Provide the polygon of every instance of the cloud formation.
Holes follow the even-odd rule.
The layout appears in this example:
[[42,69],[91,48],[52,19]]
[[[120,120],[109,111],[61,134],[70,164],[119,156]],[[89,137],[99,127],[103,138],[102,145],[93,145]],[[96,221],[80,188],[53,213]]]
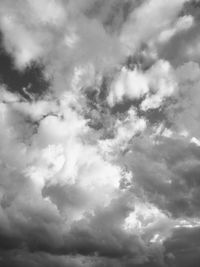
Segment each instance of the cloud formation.
[[[155,266],[160,267],[198,266],[199,258],[199,229],[200,225],[199,202],[200,145],[199,126],[199,78],[200,74],[198,52],[199,25],[198,14],[192,9],[195,4],[199,10],[198,1],[177,0],[173,1],[147,0],[136,1],[132,0],[94,0],[64,1],[60,0],[20,1],[1,0],[0,4],[1,58],[6,62],[4,72],[1,73],[0,102],[0,266],[25,266],[36,267],[40,266],[135,267]],[[35,70],[37,74],[22,76]]]

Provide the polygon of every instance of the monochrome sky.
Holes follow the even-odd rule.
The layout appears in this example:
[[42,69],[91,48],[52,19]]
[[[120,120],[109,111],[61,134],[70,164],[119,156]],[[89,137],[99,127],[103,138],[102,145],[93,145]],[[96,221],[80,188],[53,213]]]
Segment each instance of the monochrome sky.
[[200,72],[200,0],[0,0],[0,266],[7,267],[199,267],[200,261]]

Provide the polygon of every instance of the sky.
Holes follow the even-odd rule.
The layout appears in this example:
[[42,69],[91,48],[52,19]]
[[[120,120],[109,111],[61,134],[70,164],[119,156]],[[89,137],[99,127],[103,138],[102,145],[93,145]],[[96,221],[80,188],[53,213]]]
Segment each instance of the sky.
[[0,267],[187,267],[198,267],[200,263],[200,147],[200,0],[0,0]]

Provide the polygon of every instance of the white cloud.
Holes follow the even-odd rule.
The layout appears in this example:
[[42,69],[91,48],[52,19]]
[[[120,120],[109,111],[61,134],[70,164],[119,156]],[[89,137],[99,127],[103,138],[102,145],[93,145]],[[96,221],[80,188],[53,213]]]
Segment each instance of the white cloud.
[[141,109],[146,110],[159,107],[165,99],[171,96],[176,92],[177,88],[177,83],[174,70],[168,61],[162,60],[158,60],[148,71],[144,72],[136,69],[132,71],[125,68],[122,69],[118,77],[115,78],[111,85],[110,91],[107,100],[111,107],[118,103],[122,102],[126,99],[135,100],[139,99],[144,98],[141,104]]
[[99,140],[99,145],[101,149],[101,152],[109,158],[114,158],[118,157],[119,152],[125,151],[129,147],[129,143],[136,135],[144,132],[146,128],[146,122],[144,118],[139,118],[136,113],[135,109],[130,108],[127,113],[124,119],[122,120],[116,120],[116,121],[113,128],[114,128],[114,137],[111,139]]
[[163,100],[166,98],[171,96],[176,92],[177,88],[177,83],[173,68],[171,67],[170,63],[166,61],[160,60],[161,61],[157,61],[147,73],[147,75],[149,83],[149,87],[151,88],[151,92],[149,94],[142,103],[140,107],[144,110],[147,110],[153,108],[157,108],[161,105]]
[[122,102],[124,98],[133,99],[138,99],[145,95],[149,90],[148,83],[148,82],[144,74],[140,71],[136,69],[132,71],[125,68],[122,68],[120,74],[116,77],[111,85],[111,87],[108,98],[108,102],[110,106],[114,106],[113,105],[118,102]]
[[164,213],[155,206],[152,205],[148,203],[136,203],[134,211],[130,213],[128,217],[125,220],[124,227],[126,231],[138,233],[139,232],[144,239],[148,242],[158,242],[163,241],[169,237],[170,236],[173,229],[174,225],[173,221]]
[[190,15],[186,16],[184,16],[179,18],[173,27],[171,27],[168,29],[167,29],[160,33],[159,37],[158,38],[158,42],[162,43],[165,42],[169,41],[170,39],[171,38],[178,33],[183,32],[181,31],[186,31],[194,25],[194,18]]

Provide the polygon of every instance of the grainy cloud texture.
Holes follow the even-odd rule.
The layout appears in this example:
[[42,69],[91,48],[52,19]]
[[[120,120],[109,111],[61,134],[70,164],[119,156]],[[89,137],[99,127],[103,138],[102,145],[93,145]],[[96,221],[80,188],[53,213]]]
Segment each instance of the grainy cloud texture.
[[0,266],[5,267],[160,267],[198,267],[200,263],[200,68],[200,1],[195,0],[0,0]]

